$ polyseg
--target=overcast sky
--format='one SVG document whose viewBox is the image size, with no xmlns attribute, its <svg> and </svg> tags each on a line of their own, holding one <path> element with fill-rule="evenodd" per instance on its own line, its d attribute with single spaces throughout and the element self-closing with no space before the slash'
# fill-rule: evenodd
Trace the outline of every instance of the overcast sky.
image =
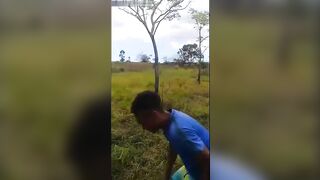
<svg viewBox="0 0 320 180">
<path fill-rule="evenodd" d="M 154 56 L 152 42 L 143 25 L 134 17 L 125 13 L 117 7 L 112 7 L 112 61 L 119 61 L 119 54 L 122 49 L 125 51 L 126 59 L 130 56 L 132 61 L 136 60 L 138 55 L 142 53 Z M 191 8 L 202 11 L 209 11 L 209 0 L 192 0 L 192 2 L 187 9 L 180 11 L 181 18 L 170 21 L 162 21 L 155 36 L 159 53 L 159 61 L 163 63 L 163 57 L 167 57 L 169 61 L 178 56 L 177 55 L 177 51 L 185 44 L 194 43 L 198 44 L 197 39 L 198 31 L 194 27 L 194 22 L 191 18 L 191 15 L 187 12 Z M 209 51 L 208 49 L 205 54 L 205 61 L 208 61 Z M 202 44 L 205 46 L 209 46 L 209 41 L 207 40 Z M 208 31 L 204 29 L 202 34 L 208 35 Z"/>
</svg>

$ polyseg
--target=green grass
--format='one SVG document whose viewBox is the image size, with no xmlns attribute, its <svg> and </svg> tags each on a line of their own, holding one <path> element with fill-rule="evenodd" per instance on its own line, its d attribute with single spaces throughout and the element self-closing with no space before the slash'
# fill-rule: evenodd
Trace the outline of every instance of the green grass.
<svg viewBox="0 0 320 180">
<path fill-rule="evenodd" d="M 113 63 L 114 68 L 119 67 L 124 68 L 124 72 L 112 73 L 112 174 L 114 179 L 159 179 L 163 178 L 165 169 L 167 148 L 168 144 L 164 137 L 161 133 L 154 134 L 144 131 L 138 124 L 134 118 L 130 113 L 130 106 L 136 94 L 144 90 L 154 90 L 154 77 L 152 65 L 132 63 L 123 65 Z M 196 78 L 197 73 L 196 69 L 175 68 L 175 67 L 162 65 L 160 68 L 160 91 L 159 93 L 162 97 L 166 108 L 174 108 L 185 112 L 197 119 L 208 128 L 209 114 L 208 110 L 209 106 L 209 87 L 208 76 L 203 75 L 203 80 L 200 85 L 197 83 Z M 175 169 L 182 165 L 181 160 L 176 163 Z"/>
</svg>

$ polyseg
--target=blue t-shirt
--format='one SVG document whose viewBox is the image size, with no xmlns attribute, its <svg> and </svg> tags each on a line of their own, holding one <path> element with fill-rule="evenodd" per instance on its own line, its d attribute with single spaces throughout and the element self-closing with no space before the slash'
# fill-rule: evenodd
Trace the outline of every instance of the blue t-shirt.
<svg viewBox="0 0 320 180">
<path fill-rule="evenodd" d="M 182 160 L 185 166 L 188 171 L 190 176 L 191 176 L 195 179 L 199 179 L 201 171 L 197 165 L 194 158 L 201 152 L 206 148 L 210 150 L 209 131 L 194 119 L 188 115 L 182 112 L 172 109 L 170 117 L 170 122 L 164 130 L 164 134 L 167 139 L 172 147 Z"/>
</svg>

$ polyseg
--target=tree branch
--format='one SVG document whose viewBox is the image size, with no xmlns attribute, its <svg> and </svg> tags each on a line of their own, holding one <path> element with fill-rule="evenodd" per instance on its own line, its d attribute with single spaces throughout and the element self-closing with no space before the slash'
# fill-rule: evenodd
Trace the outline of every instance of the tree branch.
<svg viewBox="0 0 320 180">
<path fill-rule="evenodd" d="M 144 7 L 143 9 L 140 5 L 139 7 L 141 10 L 143 14 L 141 15 L 143 15 L 143 19 L 147 26 L 146 15 L 144 9 Z"/>
<path fill-rule="evenodd" d="M 205 48 L 202 52 L 203 55 L 205 52 L 208 48 L 209 47 L 205 47 Z"/>
<path fill-rule="evenodd" d="M 138 10 L 137 11 L 131 7 L 129 6 L 128 6 L 132 12 L 129 11 L 123 8 L 118 8 L 121 10 L 127 13 L 128 14 L 129 14 L 137 18 L 144 26 L 149 34 L 151 33 L 148 27 L 146 22 L 143 20 L 141 16 L 138 12 Z M 138 7 L 136 8 L 138 9 Z"/>
<path fill-rule="evenodd" d="M 143 23 L 143 21 L 138 11 L 138 9 L 136 10 L 131 7 L 131 6 L 127 6 L 131 9 L 131 12 L 132 10 L 135 14 L 132 15 L 135 16 L 137 18 L 139 18 L 137 19 Z"/>
<path fill-rule="evenodd" d="M 153 33 L 155 34 L 158 28 L 160 23 L 163 19 L 162 20 L 158 22 L 155 29 Z"/>
<path fill-rule="evenodd" d="M 153 34 L 155 25 L 154 19 L 154 15 L 157 10 L 160 10 L 160 12 L 163 12 L 159 9 L 158 8 L 160 4 L 161 4 L 163 0 L 161 0 L 156 4 L 153 5 L 155 6 L 151 9 L 153 9 L 150 20 L 152 25 L 151 31 Z"/>
<path fill-rule="evenodd" d="M 157 19 L 155 20 L 154 24 L 156 24 L 156 28 L 155 29 L 151 29 L 154 31 L 150 31 L 154 34 L 155 34 L 158 28 L 160 23 L 166 18 L 168 17 L 168 15 L 174 12 L 175 12 L 186 9 L 189 5 L 191 2 L 190 0 L 189 3 L 184 7 L 182 8 L 172 9 L 178 5 L 173 6 L 173 5 L 165 12 L 159 15 Z"/>
<path fill-rule="evenodd" d="M 206 40 L 209 36 L 207 36 L 201 39 L 201 43 Z"/>
<path fill-rule="evenodd" d="M 160 24 L 164 19 L 168 18 L 169 15 L 172 15 L 173 19 L 175 14 L 172 14 L 185 9 L 190 5 L 191 1 L 189 1 L 187 5 L 183 7 L 181 5 L 184 1 L 185 0 L 181 0 L 174 2 L 172 2 L 168 9 L 163 13 L 163 12 L 159 7 L 163 0 L 160 0 L 158 3 L 154 2 L 153 5 L 153 7 L 147 10 L 151 10 L 152 8 L 152 13 L 150 17 L 151 25 L 151 31 L 148 26 L 146 14 L 144 8 L 140 6 L 137 6 L 135 10 L 132 6 L 128 6 L 131 11 L 129 11 L 123 8 L 118 8 L 129 14 L 137 18 L 145 27 L 150 35 L 155 35 Z M 154 16 L 155 16 L 157 10 L 161 13 L 154 21 Z M 140 10 L 142 12 L 142 16 L 140 12 Z"/>
<path fill-rule="evenodd" d="M 133 15 L 131 16 L 135 16 L 137 15 L 123 8 L 118 8 L 121 10 L 127 13 L 128 14 Z"/>
<path fill-rule="evenodd" d="M 155 3 L 153 9 L 152 7 L 153 11 L 151 15 L 151 21 L 153 24 L 153 18 L 155 13 L 159 6 L 162 2 L 164 0 L 160 0 L 156 5 Z"/>
<path fill-rule="evenodd" d="M 177 11 L 186 9 L 190 4 L 191 2 L 190 0 L 187 5 L 184 7 L 182 8 L 172 9 L 179 6 L 183 1 L 182 1 L 177 4 L 173 4 L 168 8 L 170 9 L 168 9 L 163 13 L 159 15 L 155 21 L 156 22 L 161 21 L 167 17 L 168 15 L 169 14 L 173 12 L 177 12 Z M 164 17 L 161 17 L 162 16 Z"/>
</svg>

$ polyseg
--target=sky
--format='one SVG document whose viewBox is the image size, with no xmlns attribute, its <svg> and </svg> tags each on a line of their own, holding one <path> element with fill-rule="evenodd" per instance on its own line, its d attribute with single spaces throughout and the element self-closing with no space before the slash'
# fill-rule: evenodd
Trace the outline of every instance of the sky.
<svg viewBox="0 0 320 180">
<path fill-rule="evenodd" d="M 192 0 L 191 4 L 186 9 L 179 12 L 181 16 L 179 19 L 175 19 L 171 21 L 162 21 L 160 24 L 155 36 L 159 54 L 159 61 L 163 63 L 165 56 L 170 61 L 178 57 L 177 51 L 185 44 L 194 43 L 198 44 L 197 40 L 198 32 L 192 19 L 190 14 L 188 12 L 190 8 L 193 8 L 200 11 L 209 11 L 209 0 Z M 138 61 L 137 56 L 141 53 L 154 56 L 152 42 L 144 26 L 134 17 L 125 13 L 117 7 L 112 7 L 112 61 L 119 61 L 119 54 L 121 50 L 125 50 L 126 60 L 130 56 L 131 61 Z M 207 50 L 204 55 L 204 61 L 208 61 L 209 57 L 209 50 Z M 209 35 L 208 28 L 203 30 L 203 36 Z M 207 39 L 203 44 L 203 46 L 209 46 L 209 40 Z"/>
</svg>

